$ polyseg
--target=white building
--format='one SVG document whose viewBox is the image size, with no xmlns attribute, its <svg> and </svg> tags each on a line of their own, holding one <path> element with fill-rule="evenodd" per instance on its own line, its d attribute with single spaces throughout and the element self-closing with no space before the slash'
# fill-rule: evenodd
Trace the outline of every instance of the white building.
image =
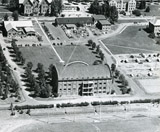
<svg viewBox="0 0 160 132">
<path fill-rule="evenodd" d="M 132 13 L 132 11 L 136 9 L 136 1 L 134 0 L 110 0 L 109 2 L 110 6 L 115 6 L 117 8 L 118 12 L 123 11 L 127 12 Z"/>
<path fill-rule="evenodd" d="M 155 36 L 160 36 L 160 17 L 156 17 L 154 20 L 149 22 L 149 27 L 150 31 L 155 33 Z"/>
</svg>

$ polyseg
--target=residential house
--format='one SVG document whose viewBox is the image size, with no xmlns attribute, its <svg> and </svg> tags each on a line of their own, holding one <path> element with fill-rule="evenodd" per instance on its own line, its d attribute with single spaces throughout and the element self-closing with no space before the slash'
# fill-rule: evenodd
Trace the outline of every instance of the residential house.
<svg viewBox="0 0 160 132">
<path fill-rule="evenodd" d="M 106 95 L 106 94 L 110 93 L 111 89 L 110 90 L 111 80 L 111 74 L 110 69 L 108 66 L 104 65 L 90 65 L 74 63 L 70 65 L 67 65 L 65 70 L 59 72 L 58 91 L 58 95 L 60 96 L 67 95 L 92 96 L 102 94 Z"/>
<path fill-rule="evenodd" d="M 104 31 L 108 31 L 111 30 L 111 23 L 107 20 L 98 20 L 97 24 L 96 25 L 97 28 Z"/>
<path fill-rule="evenodd" d="M 149 22 L 149 28 L 151 32 L 154 32 L 155 36 L 160 36 L 160 17 L 155 17 L 155 19 Z"/>
<path fill-rule="evenodd" d="M 21 14 L 28 15 L 33 14 L 33 9 L 32 11 L 33 6 L 32 8 L 33 5 L 31 1 L 29 0 L 19 0 L 19 11 Z"/>
</svg>

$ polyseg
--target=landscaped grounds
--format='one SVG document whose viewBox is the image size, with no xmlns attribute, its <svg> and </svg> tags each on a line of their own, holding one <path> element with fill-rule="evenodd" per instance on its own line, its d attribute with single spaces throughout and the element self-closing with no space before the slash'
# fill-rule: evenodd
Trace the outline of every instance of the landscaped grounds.
<svg viewBox="0 0 160 132">
<path fill-rule="evenodd" d="M 123 54 L 140 53 L 147 53 L 156 52 L 160 51 L 160 46 L 155 44 L 155 41 L 148 37 L 148 33 L 146 33 L 143 29 L 146 27 L 144 26 L 129 26 L 120 34 L 116 36 L 109 38 L 103 40 L 104 43 L 109 49 L 113 54 Z"/>
</svg>

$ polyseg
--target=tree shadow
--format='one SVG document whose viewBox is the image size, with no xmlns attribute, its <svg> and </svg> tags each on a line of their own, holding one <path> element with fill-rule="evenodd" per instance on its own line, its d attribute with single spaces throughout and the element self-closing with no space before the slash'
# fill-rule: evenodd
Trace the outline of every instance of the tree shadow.
<svg viewBox="0 0 160 132">
<path fill-rule="evenodd" d="M 93 54 L 97 54 L 97 52 L 96 51 L 92 51 Z"/>
<path fill-rule="evenodd" d="M 151 33 L 151 30 L 147 27 L 142 29 L 147 33 Z"/>
<path fill-rule="evenodd" d="M 119 80 L 114 81 L 117 83 L 121 83 L 121 81 Z"/>
</svg>

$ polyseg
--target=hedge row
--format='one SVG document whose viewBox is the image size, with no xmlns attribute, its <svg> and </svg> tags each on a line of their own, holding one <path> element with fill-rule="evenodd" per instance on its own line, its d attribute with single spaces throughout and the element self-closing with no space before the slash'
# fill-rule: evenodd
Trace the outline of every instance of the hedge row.
<svg viewBox="0 0 160 132">
<path fill-rule="evenodd" d="M 67 103 L 57 104 L 56 107 L 58 108 L 63 107 L 61 108 L 66 107 L 77 107 L 84 106 L 88 106 L 90 104 L 87 102 L 83 102 L 79 103 L 74 103 L 76 104 L 71 103 Z"/>
<path fill-rule="evenodd" d="M 29 105 L 17 106 L 13 107 L 17 110 L 26 109 L 34 109 L 47 108 L 54 108 L 54 105 L 53 104 L 47 105 L 42 105 L 44 104 L 40 105 Z"/>
<path fill-rule="evenodd" d="M 134 100 L 129 103 L 160 103 L 160 99 L 146 99 L 142 100 Z"/>
<path fill-rule="evenodd" d="M 95 101 L 90 104 L 94 106 L 99 105 L 117 105 L 118 103 L 118 101 L 107 101 L 103 102 Z"/>
</svg>

